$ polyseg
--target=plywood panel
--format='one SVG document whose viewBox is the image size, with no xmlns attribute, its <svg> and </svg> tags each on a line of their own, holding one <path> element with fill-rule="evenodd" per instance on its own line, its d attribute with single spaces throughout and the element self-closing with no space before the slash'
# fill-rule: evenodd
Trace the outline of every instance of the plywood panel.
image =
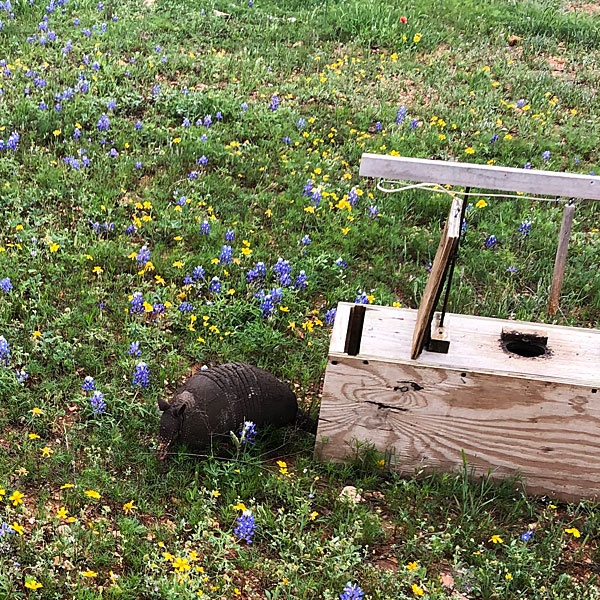
<svg viewBox="0 0 600 600">
<path fill-rule="evenodd" d="M 462 451 L 478 474 L 486 474 L 490 468 L 496 478 L 520 472 L 527 480 L 527 490 L 532 493 L 551 494 L 557 498 L 600 497 L 600 394 L 587 387 L 512 376 L 420 364 L 416 361 L 402 362 L 331 356 L 327 368 L 317 438 L 316 454 L 324 459 L 343 460 L 350 455 L 353 439 L 371 441 L 380 451 L 393 450 L 395 467 L 400 473 L 411 474 L 417 469 L 453 470 L 462 467 Z"/>
</svg>

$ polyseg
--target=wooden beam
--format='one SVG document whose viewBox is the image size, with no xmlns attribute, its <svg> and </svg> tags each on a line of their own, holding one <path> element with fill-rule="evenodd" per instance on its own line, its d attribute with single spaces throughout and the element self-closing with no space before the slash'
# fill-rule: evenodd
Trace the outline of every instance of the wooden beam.
<svg viewBox="0 0 600 600">
<path fill-rule="evenodd" d="M 453 252 L 456 248 L 461 230 L 461 219 L 463 200 L 455 197 L 452 203 L 448 218 L 433 262 L 430 275 L 427 282 L 419 308 L 413 337 L 411 358 L 416 359 L 422 351 L 425 342 L 425 338 L 430 329 L 432 320 Z"/>
<path fill-rule="evenodd" d="M 442 185 L 470 186 L 479 189 L 484 189 L 547 195 L 558 197 L 578 198 L 590 200 L 600 200 L 600 177 L 579 174 L 466 163 L 363 153 L 359 171 L 360 176 L 427 183 L 436 183 Z"/>
<path fill-rule="evenodd" d="M 558 309 L 561 289 L 565 272 L 569 241 L 571 233 L 575 210 L 575 204 L 567 204 L 564 208 L 561 228 L 559 236 L 559 241 L 556 256 L 549 302 L 548 309 L 548 314 L 555 315 Z"/>
</svg>

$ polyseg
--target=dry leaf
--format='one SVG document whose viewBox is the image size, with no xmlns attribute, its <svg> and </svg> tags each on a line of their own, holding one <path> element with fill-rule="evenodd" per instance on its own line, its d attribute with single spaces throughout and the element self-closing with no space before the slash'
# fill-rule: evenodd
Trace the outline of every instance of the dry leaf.
<svg viewBox="0 0 600 600">
<path fill-rule="evenodd" d="M 440 579 L 443 586 L 450 590 L 454 588 L 455 583 L 454 579 L 451 574 L 447 573 L 443 573 L 440 575 Z"/>
</svg>

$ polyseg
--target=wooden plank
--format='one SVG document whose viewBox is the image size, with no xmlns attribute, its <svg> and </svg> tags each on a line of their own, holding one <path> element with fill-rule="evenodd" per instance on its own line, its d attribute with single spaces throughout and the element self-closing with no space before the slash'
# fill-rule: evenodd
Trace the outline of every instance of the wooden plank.
<svg viewBox="0 0 600 600">
<path fill-rule="evenodd" d="M 402 474 L 413 474 L 417 469 L 450 471 L 462 469 L 464 451 L 468 465 L 474 467 L 476 475 L 484 475 L 492 468 L 493 477 L 504 477 L 519 473 L 526 479 L 528 493 L 549 494 L 559 499 L 600 498 L 600 393 L 596 394 L 588 387 L 568 384 L 551 384 L 546 381 L 457 369 L 377 360 L 366 360 L 362 358 L 330 357 L 326 373 L 317 438 L 316 455 L 323 459 L 341 461 L 351 455 L 355 440 L 372 442 L 378 450 L 392 454 L 392 467 Z"/>
<path fill-rule="evenodd" d="M 600 178 L 595 176 L 569 173 L 455 162 L 363 153 L 361 160 L 359 175 L 369 177 L 454 185 L 474 188 L 549 195 L 555 197 L 578 198 L 592 200 L 600 200 Z"/>
<path fill-rule="evenodd" d="M 418 365 L 472 370 L 485 373 L 511 374 L 517 377 L 543 379 L 547 381 L 585 385 L 597 389 L 600 397 L 600 330 L 446 313 L 445 326 L 452 340 L 448 354 L 435 353 L 424 350 L 414 363 Z M 367 304 L 363 329 L 360 358 L 386 360 L 411 363 L 411 341 L 417 315 L 417 310 Z M 501 337 L 503 328 L 528 332 L 542 330 L 548 337 L 547 345 L 550 354 L 542 358 L 522 358 L 503 351 Z M 339 327 L 345 333 L 347 322 L 342 320 L 352 304 L 340 303 L 334 328 Z M 329 355 L 343 357 L 343 340 L 334 346 L 333 337 Z"/>
<path fill-rule="evenodd" d="M 413 359 L 417 358 L 422 351 L 426 335 L 429 330 L 435 308 L 441 292 L 452 255 L 456 249 L 461 229 L 461 219 L 463 200 L 455 196 L 452 203 L 449 214 L 432 266 L 419 308 L 413 336 L 411 355 Z"/>
<path fill-rule="evenodd" d="M 556 256 L 548 308 L 548 314 L 555 315 L 558 309 L 563 280 L 565 272 L 569 241 L 571 233 L 575 210 L 575 204 L 568 204 L 564 206 L 563 215 Z"/>
</svg>

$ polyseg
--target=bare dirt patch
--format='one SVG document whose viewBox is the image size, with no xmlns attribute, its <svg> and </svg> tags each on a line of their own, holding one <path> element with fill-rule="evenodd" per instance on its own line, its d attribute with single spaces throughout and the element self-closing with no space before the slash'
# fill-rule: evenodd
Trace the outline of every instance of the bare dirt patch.
<svg viewBox="0 0 600 600">
<path fill-rule="evenodd" d="M 569 12 L 579 12 L 586 13 L 591 15 L 600 14 L 600 2 L 569 2 L 565 5 L 565 9 Z"/>
</svg>

